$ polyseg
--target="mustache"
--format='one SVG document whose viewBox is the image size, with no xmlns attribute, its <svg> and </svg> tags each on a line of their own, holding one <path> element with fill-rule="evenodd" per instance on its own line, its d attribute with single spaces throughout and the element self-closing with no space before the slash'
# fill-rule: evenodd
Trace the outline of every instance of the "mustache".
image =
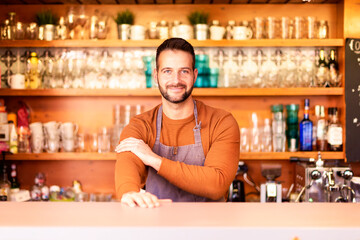
<svg viewBox="0 0 360 240">
<path fill-rule="evenodd" d="M 176 88 L 183 87 L 181 88 L 186 88 L 186 85 L 184 84 L 179 83 L 177 84 L 174 85 L 174 84 L 167 85 L 166 88 L 172 88 L 172 87 Z"/>
</svg>

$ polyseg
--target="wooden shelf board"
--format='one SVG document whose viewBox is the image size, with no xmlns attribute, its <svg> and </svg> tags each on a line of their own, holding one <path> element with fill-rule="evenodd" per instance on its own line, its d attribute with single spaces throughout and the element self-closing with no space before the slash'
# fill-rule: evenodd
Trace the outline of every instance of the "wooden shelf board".
<svg viewBox="0 0 360 240">
<path fill-rule="evenodd" d="M 219 97 L 230 96 L 332 96 L 340 96 L 344 94 L 344 89 L 340 87 L 341 88 L 195 88 L 193 92 L 193 96 L 215 96 Z M 86 96 L 148 96 L 160 96 L 159 90 L 155 88 L 149 89 L 24 89 L 20 90 L 8 89 L 0 89 L 0 96 L 52 96 L 75 96 L 79 97 Z"/>
<path fill-rule="evenodd" d="M 289 160 L 291 156 L 292 157 L 313 158 L 317 159 L 318 155 L 318 151 L 313 151 L 309 152 L 273 152 L 269 153 L 259 152 L 250 152 L 240 153 L 240 160 Z M 345 155 L 344 152 L 321 152 L 322 159 L 344 159 Z"/>
<path fill-rule="evenodd" d="M 99 161 L 108 160 L 116 160 L 115 153 L 107 153 L 85 152 L 81 153 L 75 152 L 62 152 L 60 153 L 22 153 L 11 155 L 7 155 L 6 158 L 8 160 L 42 160 L 40 161 L 53 160 L 59 161 L 68 160 L 83 160 L 96 161 L 101 160 Z"/>
<path fill-rule="evenodd" d="M 6 155 L 6 160 L 38 160 L 42 161 L 51 160 L 59 161 L 68 160 L 94 161 L 116 160 L 116 153 L 101 153 L 85 152 L 83 153 L 41 153 L 37 154 L 33 153 L 22 153 L 11 155 Z M 268 153 L 260 152 L 258 153 L 254 152 L 244 153 L 240 153 L 240 160 L 288 160 L 292 157 L 317 158 L 317 152 L 274 152 Z M 323 159 L 344 159 L 344 152 L 322 152 L 321 154 Z"/>
<path fill-rule="evenodd" d="M 198 40 L 188 40 L 195 47 L 327 47 L 325 46 L 334 47 L 340 47 L 344 45 L 344 39 L 337 38 L 335 39 L 267 39 L 235 40 L 206 40 L 202 41 Z M 116 39 L 107 39 L 105 40 L 55 40 L 51 41 L 33 40 L 0 40 L 0 47 L 87 47 L 91 48 L 104 47 L 157 47 L 164 41 L 159 39 L 131 40 L 124 41 Z"/>
</svg>

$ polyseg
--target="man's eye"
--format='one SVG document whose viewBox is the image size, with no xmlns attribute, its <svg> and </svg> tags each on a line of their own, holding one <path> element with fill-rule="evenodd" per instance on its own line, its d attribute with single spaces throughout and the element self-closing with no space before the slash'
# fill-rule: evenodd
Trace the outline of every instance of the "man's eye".
<svg viewBox="0 0 360 240">
<path fill-rule="evenodd" d="M 184 74 L 188 74 L 190 72 L 187 70 L 182 70 L 181 72 Z"/>
<path fill-rule="evenodd" d="M 171 70 L 164 70 L 163 72 L 167 74 L 171 73 Z"/>
</svg>

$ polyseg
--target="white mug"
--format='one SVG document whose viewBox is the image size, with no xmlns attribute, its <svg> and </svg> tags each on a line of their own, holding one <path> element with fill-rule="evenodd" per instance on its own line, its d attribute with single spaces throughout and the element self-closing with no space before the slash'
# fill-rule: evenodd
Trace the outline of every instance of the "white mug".
<svg viewBox="0 0 360 240">
<path fill-rule="evenodd" d="M 194 30 L 192 26 L 190 25 L 185 24 L 181 24 L 177 26 L 176 27 L 175 36 L 172 37 L 180 37 L 186 40 L 193 39 L 194 37 Z"/>
<path fill-rule="evenodd" d="M 211 26 L 210 29 L 210 39 L 213 40 L 222 40 L 224 36 L 225 32 L 225 28 L 221 26 Z"/>
<path fill-rule="evenodd" d="M 29 125 L 29 129 L 30 127 L 32 137 L 39 136 L 42 138 L 43 138 L 43 126 L 41 122 L 34 122 Z"/>
<path fill-rule="evenodd" d="M 62 141 L 63 149 L 66 152 L 73 152 L 75 147 L 75 143 L 74 139 L 65 139 Z"/>
<path fill-rule="evenodd" d="M 10 78 L 8 78 L 8 83 L 10 87 L 10 88 L 15 89 L 25 89 L 25 75 L 21 74 L 14 74 L 13 76 L 12 74 Z"/>
<path fill-rule="evenodd" d="M 45 132 L 47 138 L 53 139 L 59 136 L 60 132 L 60 123 L 59 123 L 55 121 L 51 121 L 43 124 L 44 128 L 44 132 Z"/>
<path fill-rule="evenodd" d="M 141 25 L 132 25 L 130 28 L 130 39 L 133 40 L 144 40 L 145 38 L 145 27 Z"/>
<path fill-rule="evenodd" d="M 253 34 L 252 30 L 250 28 L 243 26 L 235 26 L 233 29 L 233 39 L 236 40 L 242 40 L 251 39 Z"/>
<path fill-rule="evenodd" d="M 74 139 L 74 136 L 77 134 L 78 130 L 78 124 L 70 122 L 64 122 L 66 123 L 62 123 L 60 128 L 61 130 L 61 135 L 63 139 Z"/>
</svg>

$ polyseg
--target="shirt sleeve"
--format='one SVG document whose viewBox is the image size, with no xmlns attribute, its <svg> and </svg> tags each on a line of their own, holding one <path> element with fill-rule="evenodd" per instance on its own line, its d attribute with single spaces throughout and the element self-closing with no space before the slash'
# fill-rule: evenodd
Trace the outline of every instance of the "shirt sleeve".
<svg viewBox="0 0 360 240">
<path fill-rule="evenodd" d="M 115 176 L 115 182 L 116 198 L 120 200 L 123 194 L 132 191 L 139 192 L 142 187 L 144 187 L 147 176 L 147 168 L 143 163 L 137 156 L 130 152 L 123 152 L 116 155 Z M 121 134 L 120 141 L 126 138 L 131 137 L 144 140 L 146 142 L 146 137 L 144 133 L 148 132 L 148 128 L 144 121 L 137 118 L 133 118 L 127 126 L 123 130 Z"/>
<path fill-rule="evenodd" d="M 190 193 L 215 200 L 217 200 L 224 196 L 235 176 L 237 169 L 239 158 L 239 144 L 240 136 L 238 124 L 232 115 L 228 114 L 220 120 L 214 129 L 214 136 L 208 153 L 205 160 L 204 166 L 189 165 L 181 162 L 174 161 L 164 158 L 160 167 L 158 174 L 165 178 L 174 185 Z"/>
</svg>

